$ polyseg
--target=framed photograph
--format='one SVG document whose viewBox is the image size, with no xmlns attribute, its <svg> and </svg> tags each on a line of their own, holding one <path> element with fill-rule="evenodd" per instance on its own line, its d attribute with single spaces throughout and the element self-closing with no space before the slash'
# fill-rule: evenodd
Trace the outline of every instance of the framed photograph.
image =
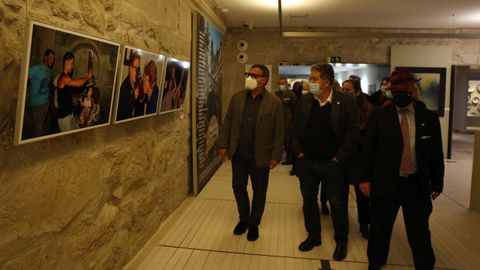
<svg viewBox="0 0 480 270">
<path fill-rule="evenodd" d="M 36 141 L 106 125 L 110 123 L 117 66 L 120 44 L 34 21 L 27 21 L 23 61 L 21 70 L 15 133 L 15 144 L 19 144 Z"/>
<path fill-rule="evenodd" d="M 188 82 L 190 67 L 190 62 L 180 60 L 173 58 L 167 58 L 165 77 L 161 103 L 160 106 L 160 113 L 168 112 L 175 110 L 183 109 L 183 106 Z"/>
<path fill-rule="evenodd" d="M 163 55 L 147 52 L 140 49 L 125 46 L 124 50 L 119 82 L 117 89 L 117 96 L 114 122 L 117 123 L 145 117 L 152 116 L 157 114 L 160 97 L 160 88 L 162 85 L 162 80 L 165 58 Z"/>
<path fill-rule="evenodd" d="M 430 110 L 437 113 L 438 116 L 444 116 L 445 101 L 446 81 L 446 68 L 417 67 L 398 67 L 401 68 L 406 68 L 410 70 L 413 74 L 416 79 L 421 79 L 417 84 L 419 88 L 419 100 L 425 103 L 426 107 Z"/>
<path fill-rule="evenodd" d="M 194 22 L 193 67 L 192 72 L 193 78 L 197 78 L 192 83 L 192 121 L 193 191 L 196 196 L 207 183 L 223 162 L 223 159 L 218 155 L 216 146 L 222 122 L 222 95 L 223 65 L 223 33 L 209 21 L 204 18 L 201 14 L 197 13 Z"/>
</svg>

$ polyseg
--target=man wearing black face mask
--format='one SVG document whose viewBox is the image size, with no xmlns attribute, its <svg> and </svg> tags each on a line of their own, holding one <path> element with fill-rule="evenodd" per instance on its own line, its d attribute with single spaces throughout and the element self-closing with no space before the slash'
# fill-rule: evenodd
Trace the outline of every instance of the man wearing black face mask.
<svg viewBox="0 0 480 270">
<path fill-rule="evenodd" d="M 234 230 L 234 235 L 241 235 L 248 229 L 247 240 L 254 241 L 258 239 L 259 235 L 258 226 L 261 220 L 265 206 L 269 175 L 269 171 L 278 165 L 282 157 L 285 135 L 282 104 L 279 98 L 267 91 L 265 87 L 269 78 L 269 72 L 266 66 L 256 64 L 251 67 L 249 72 L 245 73 L 245 89 L 236 93 L 232 96 L 218 140 L 219 155 L 225 159 L 230 157 L 232 165 L 232 186 L 237 204 L 239 215 L 239 221 Z M 247 186 L 249 175 L 252 183 L 253 195 L 251 207 L 247 190 Z"/>
<path fill-rule="evenodd" d="M 402 208 L 408 240 L 411 248 L 416 269 L 433 269 L 435 264 L 435 258 L 432 246 L 428 220 L 432 210 L 432 201 L 438 197 L 443 189 L 444 164 L 443 157 L 441 133 L 438 116 L 423 107 L 414 106 L 412 94 L 417 81 L 408 69 L 401 69 L 392 72 L 390 89 L 393 95 L 393 104 L 386 105 L 372 112 L 367 122 L 363 139 L 362 152 L 363 170 L 360 190 L 371 199 L 371 213 L 370 234 L 367 253 L 369 261 L 369 269 L 380 269 L 387 261 L 391 234 L 398 210 Z"/>
</svg>

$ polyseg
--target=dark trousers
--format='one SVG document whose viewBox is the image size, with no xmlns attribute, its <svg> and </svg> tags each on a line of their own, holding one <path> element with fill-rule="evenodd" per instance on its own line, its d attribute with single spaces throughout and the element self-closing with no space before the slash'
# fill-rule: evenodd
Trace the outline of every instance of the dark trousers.
<svg viewBox="0 0 480 270">
<path fill-rule="evenodd" d="M 290 137 L 291 130 L 290 128 L 286 128 L 285 131 L 285 137 L 284 148 L 286 152 L 286 162 L 291 163 L 295 162 L 294 161 L 294 155 L 290 145 L 291 138 Z"/>
<path fill-rule="evenodd" d="M 370 224 L 370 202 L 369 198 L 364 195 L 360 190 L 359 188 L 359 184 L 355 184 L 354 186 L 355 190 L 356 198 L 358 222 L 361 225 L 366 225 Z"/>
<path fill-rule="evenodd" d="M 432 203 L 428 194 L 422 190 L 420 182 L 416 174 L 407 178 L 401 178 L 397 191 L 393 197 L 387 198 L 376 196 L 374 186 L 372 189 L 370 234 L 367 252 L 370 266 L 380 266 L 386 264 L 388 255 L 392 231 L 397 214 L 400 206 L 402 207 L 405 225 L 409 244 L 413 254 L 415 268 L 424 270 L 433 269 L 435 262 L 435 258 L 431 243 L 431 238 L 428 221 L 432 210 Z"/>
<path fill-rule="evenodd" d="M 248 221 L 250 225 L 259 225 L 264 211 L 266 199 L 266 194 L 268 186 L 268 180 L 270 171 L 269 167 L 261 168 L 256 167 L 255 162 L 253 158 L 249 159 L 242 158 L 235 155 L 232 159 L 232 172 L 233 176 L 232 181 L 232 186 L 236 201 L 239 214 L 239 219 L 242 221 Z M 249 175 L 251 180 L 253 193 L 252 206 L 250 210 L 250 203 L 247 188 Z"/>
<path fill-rule="evenodd" d="M 302 158 L 297 158 L 296 168 L 300 181 L 300 186 L 303 199 L 303 207 L 305 226 L 309 236 L 316 237 L 320 236 L 321 232 L 321 227 L 318 203 L 318 197 L 320 182 L 325 182 L 325 187 L 327 198 L 330 204 L 334 229 L 334 238 L 337 243 L 348 243 L 348 184 L 344 175 L 344 168 L 339 165 L 337 161 L 310 161 L 304 157 Z"/>
</svg>

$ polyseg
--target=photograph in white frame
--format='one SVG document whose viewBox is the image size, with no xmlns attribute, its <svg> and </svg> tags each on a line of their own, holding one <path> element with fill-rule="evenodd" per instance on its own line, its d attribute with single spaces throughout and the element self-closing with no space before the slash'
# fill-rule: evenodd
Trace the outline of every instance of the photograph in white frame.
<svg viewBox="0 0 480 270">
<path fill-rule="evenodd" d="M 166 67 L 164 85 L 162 95 L 162 99 L 160 105 L 160 113 L 176 110 L 182 109 L 185 100 L 186 90 L 188 85 L 188 81 L 190 68 L 190 62 L 186 61 L 179 60 L 174 58 L 167 58 L 167 63 Z"/>
<path fill-rule="evenodd" d="M 165 57 L 160 54 L 156 54 L 136 48 L 125 46 L 123 51 L 122 66 L 120 73 L 119 83 L 117 89 L 117 97 L 115 118 L 114 122 L 116 123 L 152 116 L 157 114 L 160 97 L 160 88 L 162 84 Z"/>
<path fill-rule="evenodd" d="M 20 78 L 14 144 L 20 144 L 27 143 L 107 125 L 110 123 L 113 101 L 117 67 L 120 44 L 113 42 L 34 21 L 29 19 L 26 26 L 24 52 Z"/>
</svg>

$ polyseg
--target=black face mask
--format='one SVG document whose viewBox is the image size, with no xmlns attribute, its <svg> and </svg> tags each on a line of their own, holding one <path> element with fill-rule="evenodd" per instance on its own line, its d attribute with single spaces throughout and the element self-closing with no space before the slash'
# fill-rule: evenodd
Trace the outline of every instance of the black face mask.
<svg viewBox="0 0 480 270">
<path fill-rule="evenodd" d="M 395 105 L 399 107 L 405 107 L 409 105 L 412 101 L 412 94 L 411 92 L 403 91 L 395 91 L 391 93 L 393 94 L 393 99 L 394 100 L 392 100 Z"/>
</svg>

